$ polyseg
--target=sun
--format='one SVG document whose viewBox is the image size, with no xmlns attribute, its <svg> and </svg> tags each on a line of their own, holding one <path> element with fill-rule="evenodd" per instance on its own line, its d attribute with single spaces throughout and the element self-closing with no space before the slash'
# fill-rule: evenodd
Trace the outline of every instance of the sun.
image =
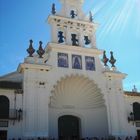
<svg viewBox="0 0 140 140">
<path fill-rule="evenodd" d="M 94 14 L 94 19 L 101 23 L 100 28 L 101 28 L 99 38 L 101 38 L 106 34 L 112 34 L 115 32 L 117 32 L 120 37 L 122 36 L 124 32 L 129 30 L 131 28 L 135 34 L 136 37 L 140 37 L 140 0 L 125 0 L 121 1 L 115 0 L 112 1 L 108 0 L 101 0 L 98 2 L 95 0 L 95 4 L 93 3 L 92 11 Z"/>
</svg>

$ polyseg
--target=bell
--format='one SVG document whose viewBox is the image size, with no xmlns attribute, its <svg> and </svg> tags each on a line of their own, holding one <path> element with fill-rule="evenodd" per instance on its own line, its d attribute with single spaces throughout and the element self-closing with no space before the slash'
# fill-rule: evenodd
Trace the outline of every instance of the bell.
<svg viewBox="0 0 140 140">
<path fill-rule="evenodd" d="M 88 38 L 88 36 L 85 36 L 84 39 L 85 41 L 85 45 L 89 45 L 91 42 Z"/>
</svg>

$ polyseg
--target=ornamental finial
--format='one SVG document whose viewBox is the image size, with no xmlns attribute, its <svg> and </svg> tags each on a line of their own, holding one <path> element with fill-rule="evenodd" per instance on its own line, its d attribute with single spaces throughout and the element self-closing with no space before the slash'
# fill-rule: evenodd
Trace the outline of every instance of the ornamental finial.
<svg viewBox="0 0 140 140">
<path fill-rule="evenodd" d="M 27 51 L 29 55 L 29 57 L 33 57 L 33 53 L 35 52 L 35 48 L 34 50 L 32 43 L 34 42 L 32 40 L 28 41 L 30 42 L 29 47 L 27 50 Z"/>
<path fill-rule="evenodd" d="M 42 58 L 42 56 L 45 52 L 43 48 L 42 47 L 42 43 L 43 45 L 42 41 L 39 41 L 39 49 L 37 51 L 38 56 L 39 54 L 39 58 Z"/>
<path fill-rule="evenodd" d="M 104 51 L 103 54 L 102 62 L 104 63 L 104 66 L 108 66 L 107 63 L 109 59 L 106 57 L 106 51 Z"/>
<path fill-rule="evenodd" d="M 134 84 L 132 91 L 133 92 L 137 92 L 137 89 L 135 85 Z"/>
<path fill-rule="evenodd" d="M 115 67 L 114 63 L 115 65 L 116 60 L 113 55 L 113 52 L 112 51 L 110 52 L 111 56 L 109 62 L 110 62 L 112 66 L 110 67 Z"/>
<path fill-rule="evenodd" d="M 89 21 L 92 22 L 93 22 L 93 16 L 91 10 L 89 13 Z"/>
<path fill-rule="evenodd" d="M 54 16 L 56 13 L 55 4 L 53 2 L 52 6 L 52 10 L 51 12 Z"/>
</svg>

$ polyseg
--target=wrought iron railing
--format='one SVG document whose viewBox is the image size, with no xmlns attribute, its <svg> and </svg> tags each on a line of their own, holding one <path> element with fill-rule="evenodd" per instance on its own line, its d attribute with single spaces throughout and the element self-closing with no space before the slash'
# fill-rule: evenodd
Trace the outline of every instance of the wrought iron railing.
<svg viewBox="0 0 140 140">
<path fill-rule="evenodd" d="M 22 109 L 10 109 L 9 112 L 9 119 L 12 120 L 16 120 L 20 121 L 22 119 L 22 115 L 23 113 Z"/>
<path fill-rule="evenodd" d="M 7 119 L 12 120 L 18 120 L 18 121 L 22 120 L 22 116 L 23 112 L 22 109 L 10 109 L 9 112 L 1 112 L 0 117 L 0 119 L 9 120 Z"/>
<path fill-rule="evenodd" d="M 18 119 L 17 118 L 17 110 L 15 109 L 10 109 L 9 112 L 9 119 L 14 120 Z"/>
</svg>

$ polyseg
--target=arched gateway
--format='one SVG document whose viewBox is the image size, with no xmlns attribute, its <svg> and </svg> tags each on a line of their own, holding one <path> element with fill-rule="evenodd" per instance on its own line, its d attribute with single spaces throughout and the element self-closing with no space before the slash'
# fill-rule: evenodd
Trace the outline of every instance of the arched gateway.
<svg viewBox="0 0 140 140">
<path fill-rule="evenodd" d="M 107 112 L 103 95 L 98 87 L 94 82 L 94 81 L 89 79 L 89 78 L 82 75 L 70 75 L 72 76 L 67 76 L 59 81 L 57 83 L 54 87 L 50 101 L 49 113 L 50 117 L 49 116 L 50 128 L 50 135 L 51 137 L 55 137 L 61 139 L 73 139 L 85 137 L 102 136 L 107 136 L 108 134 Z"/>
<path fill-rule="evenodd" d="M 80 119 L 78 117 L 70 115 L 65 115 L 60 117 L 59 116 L 58 123 L 58 130 L 59 140 L 64 140 L 64 139 L 66 140 L 70 139 L 69 140 L 79 139 L 80 135 Z"/>
</svg>

